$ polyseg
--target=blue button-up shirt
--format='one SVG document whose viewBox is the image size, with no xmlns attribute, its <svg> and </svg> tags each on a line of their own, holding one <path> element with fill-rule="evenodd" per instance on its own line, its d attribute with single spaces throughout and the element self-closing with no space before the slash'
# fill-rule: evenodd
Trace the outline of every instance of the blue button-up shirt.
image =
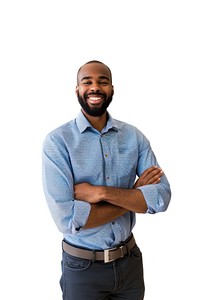
<svg viewBox="0 0 200 300">
<path fill-rule="evenodd" d="M 136 177 L 141 175 L 146 169 L 154 165 L 158 165 L 156 158 L 146 137 L 135 127 L 126 123 L 114 119 L 110 116 L 104 129 L 100 132 L 93 128 L 81 111 L 77 118 L 65 124 L 49 133 L 44 141 L 43 150 L 43 184 L 45 196 L 52 216 L 58 228 L 63 234 L 64 239 L 75 245 L 92 249 L 104 249 L 112 247 L 127 239 L 131 232 L 135 224 L 135 212 L 129 212 L 108 223 L 101 226 L 89 229 L 80 229 L 86 224 L 91 208 L 91 204 L 74 198 L 74 185 L 79 183 L 86 182 L 96 185 L 100 185 L 124 188 L 132 188 L 134 184 Z M 171 195 L 170 187 L 167 179 L 164 174 L 161 178 L 160 183 L 139 187 L 143 194 L 147 204 L 149 213 L 155 213 L 167 210 Z"/>
</svg>

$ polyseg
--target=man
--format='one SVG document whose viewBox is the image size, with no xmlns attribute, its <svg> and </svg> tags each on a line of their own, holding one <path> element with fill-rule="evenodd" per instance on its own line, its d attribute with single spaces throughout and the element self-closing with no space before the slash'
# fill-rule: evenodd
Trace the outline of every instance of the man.
<svg viewBox="0 0 200 300">
<path fill-rule="evenodd" d="M 135 241 L 132 231 L 135 224 L 136 213 L 155 213 L 167 210 L 171 195 L 170 187 L 167 178 L 160 168 L 147 138 L 135 127 L 126 123 L 113 119 L 107 109 L 112 100 L 114 90 L 111 71 L 106 65 L 98 61 L 90 61 L 80 68 L 77 75 L 76 95 L 82 108 L 77 118 L 67 123 L 48 134 L 45 140 L 43 150 L 43 183 L 46 199 L 53 218 L 58 228 L 63 234 L 63 241 L 62 274 L 60 282 L 64 300 L 86 300 L 125 299 L 140 300 L 144 298 L 144 285 L 142 255 Z M 135 181 L 137 175 L 139 180 Z"/>
</svg>

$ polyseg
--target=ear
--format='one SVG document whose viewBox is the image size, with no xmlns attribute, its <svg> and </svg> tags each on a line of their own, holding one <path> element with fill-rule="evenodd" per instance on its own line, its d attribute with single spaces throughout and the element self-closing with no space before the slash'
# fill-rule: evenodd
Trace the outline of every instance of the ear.
<svg viewBox="0 0 200 300">
<path fill-rule="evenodd" d="M 79 90 L 78 86 L 76 86 L 75 91 L 76 95 L 78 95 L 78 90 Z"/>
<path fill-rule="evenodd" d="M 114 86 L 112 86 L 112 95 L 114 95 Z"/>
</svg>

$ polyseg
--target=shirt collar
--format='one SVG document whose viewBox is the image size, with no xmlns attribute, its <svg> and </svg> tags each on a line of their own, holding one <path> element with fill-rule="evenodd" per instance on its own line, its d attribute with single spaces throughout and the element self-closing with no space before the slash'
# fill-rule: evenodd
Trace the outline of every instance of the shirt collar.
<svg viewBox="0 0 200 300">
<path fill-rule="evenodd" d="M 76 119 L 77 126 L 80 132 L 82 133 L 88 128 L 93 128 L 89 121 L 87 119 L 82 112 L 81 110 Z M 108 120 L 105 126 L 102 131 L 103 134 L 111 129 L 118 131 L 118 127 L 115 121 L 108 112 Z"/>
</svg>

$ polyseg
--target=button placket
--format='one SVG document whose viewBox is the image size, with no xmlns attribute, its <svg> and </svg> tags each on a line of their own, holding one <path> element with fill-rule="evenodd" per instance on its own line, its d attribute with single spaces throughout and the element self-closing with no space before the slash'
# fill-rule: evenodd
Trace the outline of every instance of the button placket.
<svg viewBox="0 0 200 300">
<path fill-rule="evenodd" d="M 111 173 L 111 159 L 110 155 L 109 144 L 106 142 L 108 142 L 102 135 L 101 138 L 101 142 L 103 155 L 105 159 L 104 158 L 105 166 L 105 178 L 106 182 L 110 182 L 108 183 L 110 184 L 112 176 Z"/>
</svg>

